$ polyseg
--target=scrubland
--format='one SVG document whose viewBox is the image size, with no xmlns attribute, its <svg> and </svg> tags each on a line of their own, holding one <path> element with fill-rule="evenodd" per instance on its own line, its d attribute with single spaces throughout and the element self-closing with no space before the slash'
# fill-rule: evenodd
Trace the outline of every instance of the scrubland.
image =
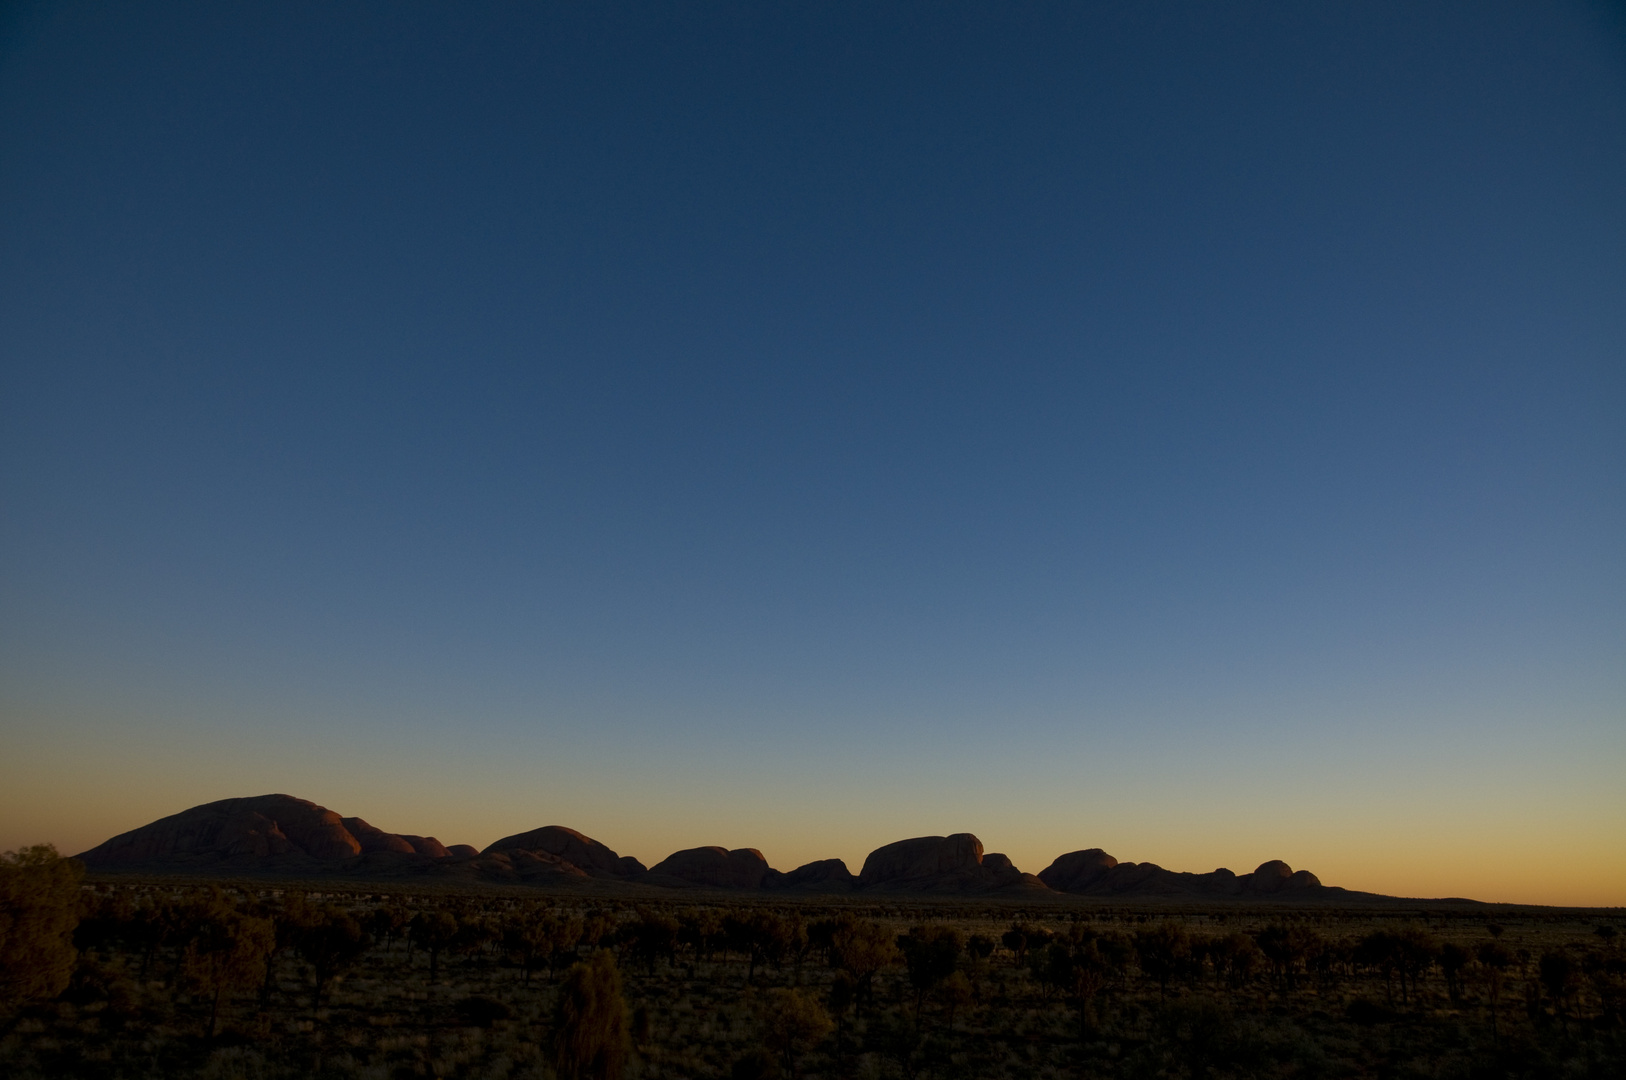
<svg viewBox="0 0 1626 1080">
<path fill-rule="evenodd" d="M 815 898 L 768 903 L 689 893 L 666 903 L 602 898 L 310 891 L 250 882 L 221 885 L 73 882 L 78 915 L 58 975 L 0 1000 L 0 1075 L 14 1078 L 283 1077 L 935 1077 L 1626 1077 L 1626 958 L 1619 912 L 1252 909 Z M 15 933 L 5 962 L 18 965 Z"/>
</svg>

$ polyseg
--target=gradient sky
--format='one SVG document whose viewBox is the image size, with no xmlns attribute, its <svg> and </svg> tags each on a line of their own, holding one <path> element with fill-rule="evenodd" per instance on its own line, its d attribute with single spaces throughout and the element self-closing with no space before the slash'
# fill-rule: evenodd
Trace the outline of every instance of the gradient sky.
<svg viewBox="0 0 1626 1080">
<path fill-rule="evenodd" d="M 1626 905 L 1626 24 L 1617 7 L 1562 4 L 818 4 L 9 4 L 0 15 L 0 848 L 51 840 L 68 852 L 205 800 L 282 790 L 397 830 L 478 844 L 545 823 L 569 824 L 649 863 L 687 845 L 757 846 L 782 869 L 914 835 L 969 830 L 1031 872 L 1077 847 L 1198 872 L 1280 858 L 1348 888 L 1527 902 Z"/>
</svg>

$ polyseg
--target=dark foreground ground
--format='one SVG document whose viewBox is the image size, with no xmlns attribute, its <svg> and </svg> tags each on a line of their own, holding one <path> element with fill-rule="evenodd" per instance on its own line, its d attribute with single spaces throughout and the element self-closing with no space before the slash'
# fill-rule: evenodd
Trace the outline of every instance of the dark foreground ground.
<svg viewBox="0 0 1626 1080">
<path fill-rule="evenodd" d="M 315 892 L 251 883 L 222 886 L 119 882 L 86 886 L 73 981 L 57 1000 L 34 1003 L 0 1023 L 0 1076 L 11 1078 L 554 1077 L 571 966 L 601 951 L 613 956 L 625 1001 L 626 1077 L 1626 1077 L 1626 929 L 1620 912 L 1148 908 L 919 902 L 745 902 L 684 896 L 679 901 Z"/>
</svg>

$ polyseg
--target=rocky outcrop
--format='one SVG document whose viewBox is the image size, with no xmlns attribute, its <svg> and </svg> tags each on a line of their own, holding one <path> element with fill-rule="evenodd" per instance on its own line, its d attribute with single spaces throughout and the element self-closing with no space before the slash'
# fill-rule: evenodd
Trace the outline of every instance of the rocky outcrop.
<svg viewBox="0 0 1626 1080">
<path fill-rule="evenodd" d="M 1393 899 L 1326 886 L 1313 874 L 1273 859 L 1242 876 L 1223 868 L 1201 874 L 1170 871 L 1154 863 L 1120 862 L 1098 847 L 1062 854 L 1038 876 L 1020 872 L 1004 854 L 984 852 L 980 839 L 969 833 L 911 838 L 871 851 L 857 878 L 839 858 L 811 862 L 786 873 L 772 869 L 758 849 L 702 847 L 675 852 L 652 869 L 571 828 L 553 825 L 505 837 L 480 851 L 469 845 L 444 845 L 433 837 L 387 832 L 358 817 L 346 817 L 306 800 L 277 794 L 221 800 L 192 808 L 118 835 L 77 857 L 95 872 L 261 875 L 288 878 L 402 879 L 433 878 L 448 884 L 477 882 L 635 892 L 660 887 L 760 892 L 843 893 L 856 891 L 1053 896 L 1057 894 L 1120 899 L 1227 900 L 1244 903 L 1383 902 Z"/>
<path fill-rule="evenodd" d="M 1270 860 L 1260 866 L 1251 874 L 1238 879 L 1239 891 L 1248 894 L 1270 896 L 1285 894 L 1298 895 L 1323 887 L 1318 878 L 1308 871 L 1295 871 L 1283 860 Z"/>
<path fill-rule="evenodd" d="M 536 856 L 551 856 L 557 860 L 570 863 L 590 876 L 629 879 L 640 877 L 647 871 L 641 862 L 631 857 L 620 856 L 605 845 L 569 827 L 547 826 L 504 838 L 488 846 L 480 854 L 524 852 Z"/>
<path fill-rule="evenodd" d="M 408 837 L 387 833 L 356 817 L 344 817 L 315 803 L 275 793 L 256 797 L 221 800 L 195 807 L 115 837 L 79 856 L 88 867 L 101 870 L 242 868 L 292 870 L 344 863 L 361 856 L 378 854 L 435 859 L 445 857 L 446 849 L 432 838 Z"/>
<path fill-rule="evenodd" d="M 851 873 L 842 859 L 826 859 L 808 863 L 763 882 L 764 887 L 779 890 L 809 892 L 849 892 L 856 886 L 857 880 Z"/>
<path fill-rule="evenodd" d="M 1206 874 L 1170 871 L 1152 863 L 1121 863 L 1100 849 L 1094 848 L 1061 855 L 1038 876 L 1053 889 L 1071 894 L 1129 898 L 1186 897 L 1206 899 L 1285 898 L 1300 899 L 1327 898 L 1348 893 L 1325 888 L 1314 874 L 1304 871 L 1294 872 L 1286 863 L 1276 859 L 1263 864 L 1252 873 L 1240 876 L 1223 867 Z"/>
<path fill-rule="evenodd" d="M 892 843 L 875 850 L 867 857 L 858 879 L 859 888 L 885 891 L 974 892 L 1014 886 L 1023 886 L 1041 890 L 1045 888 L 1038 878 L 1019 872 L 1004 855 L 995 855 L 985 860 L 981 841 L 971 833 L 961 833 L 948 836 L 919 837 Z"/>
<path fill-rule="evenodd" d="M 1119 864 L 1116 859 L 1099 848 L 1092 848 L 1062 855 L 1037 876 L 1053 890 L 1067 892 L 1082 892 L 1098 881 Z"/>
<path fill-rule="evenodd" d="M 766 878 L 774 874 L 761 852 L 753 848 L 729 850 L 718 845 L 683 850 L 673 854 L 650 869 L 651 881 L 666 878 L 698 886 L 728 889 L 757 889 L 762 887 Z"/>
<path fill-rule="evenodd" d="M 948 836 L 919 837 L 890 843 L 872 851 L 866 859 L 859 876 L 859 885 L 866 888 L 881 885 L 901 885 L 940 878 L 944 876 L 973 872 L 980 866 L 983 850 L 981 842 L 972 834 L 962 833 Z"/>
</svg>

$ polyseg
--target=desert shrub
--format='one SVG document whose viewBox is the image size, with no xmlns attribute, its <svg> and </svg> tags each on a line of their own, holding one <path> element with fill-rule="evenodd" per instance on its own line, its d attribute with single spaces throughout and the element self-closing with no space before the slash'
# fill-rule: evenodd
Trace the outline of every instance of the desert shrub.
<svg viewBox="0 0 1626 1080">
<path fill-rule="evenodd" d="M 29 1001 L 54 997 L 67 987 L 78 955 L 71 938 L 79 920 L 79 886 L 84 871 L 78 862 L 60 857 L 51 845 L 38 845 L 0 855 L 0 1012 L 7 1012 Z"/>
<path fill-rule="evenodd" d="M 555 1040 L 555 1066 L 561 1080 L 618 1080 L 624 1074 L 630 1051 L 629 1019 L 620 976 L 609 950 L 598 950 L 587 960 L 574 965 L 567 975 L 558 1003 Z"/>
<path fill-rule="evenodd" d="M 777 1080 L 782 1075 L 779 1063 L 774 1054 L 761 1046 L 744 1051 L 734 1062 L 730 1070 L 730 1080 Z"/>
<path fill-rule="evenodd" d="M 485 995 L 470 995 L 459 1000 L 453 1008 L 453 1016 L 462 1026 L 488 1028 L 496 1022 L 510 1019 L 513 1014 L 512 1009 L 502 1001 Z"/>
<path fill-rule="evenodd" d="M 802 991 L 791 988 L 776 988 L 769 991 L 758 1008 L 764 1046 L 779 1056 L 785 1070 L 794 1078 L 797 1074 L 796 1066 L 800 1055 L 823 1039 L 834 1028 L 833 1020 L 822 1004 Z"/>
</svg>

